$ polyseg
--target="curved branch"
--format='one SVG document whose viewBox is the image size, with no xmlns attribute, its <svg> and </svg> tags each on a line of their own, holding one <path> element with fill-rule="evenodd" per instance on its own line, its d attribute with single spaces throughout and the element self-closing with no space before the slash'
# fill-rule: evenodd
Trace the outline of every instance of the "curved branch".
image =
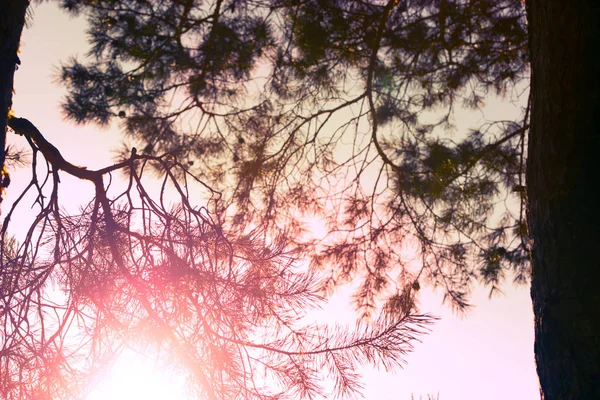
<svg viewBox="0 0 600 400">
<path fill-rule="evenodd" d="M 135 147 L 132 149 L 131 158 L 127 160 L 99 170 L 89 170 L 83 166 L 77 166 L 65 160 L 57 148 L 49 142 L 35 126 L 35 125 L 25 118 L 9 117 L 8 122 L 8 126 L 18 134 L 22 135 L 32 140 L 48 162 L 52 165 L 55 170 L 62 170 L 73 176 L 83 180 L 87 180 L 95 182 L 105 174 L 128 166 L 132 160 L 146 158 L 142 156 L 137 156 Z"/>
<path fill-rule="evenodd" d="M 367 94 L 371 116 L 372 129 L 371 134 L 372 139 L 378 154 L 385 164 L 389 165 L 398 175 L 401 175 L 401 170 L 387 155 L 381 146 L 377 138 L 378 125 L 374 98 L 373 97 L 373 81 L 377 56 L 379 49 L 385 26 L 394 7 L 398 2 L 398 0 L 390 0 L 386 5 L 383 11 L 383 14 L 378 27 L 376 37 L 374 41 L 373 48 L 370 56 L 369 65 L 367 72 Z"/>
</svg>

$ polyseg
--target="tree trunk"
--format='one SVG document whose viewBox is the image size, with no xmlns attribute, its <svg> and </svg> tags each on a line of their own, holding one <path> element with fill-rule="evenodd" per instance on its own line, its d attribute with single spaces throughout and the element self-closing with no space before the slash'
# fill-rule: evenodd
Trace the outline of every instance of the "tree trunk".
<svg viewBox="0 0 600 400">
<path fill-rule="evenodd" d="M 554 0 L 528 0 L 527 7 L 529 24 L 532 71 L 532 106 L 527 175 L 530 231 L 532 242 L 532 296 L 535 319 L 535 354 L 542 395 L 545 400 L 600 399 L 600 205 L 597 194 L 600 190 L 600 9 L 596 0 L 576 1 Z"/>
<path fill-rule="evenodd" d="M 0 8 L 0 207 L 1 205 L 3 192 L 9 183 L 8 175 L 5 169 L 5 155 L 7 118 L 8 112 L 12 105 L 13 83 L 15 69 L 19 59 L 17 55 L 21 35 L 25 21 L 26 10 L 29 4 L 29 0 L 3 0 L 3 4 Z"/>
</svg>

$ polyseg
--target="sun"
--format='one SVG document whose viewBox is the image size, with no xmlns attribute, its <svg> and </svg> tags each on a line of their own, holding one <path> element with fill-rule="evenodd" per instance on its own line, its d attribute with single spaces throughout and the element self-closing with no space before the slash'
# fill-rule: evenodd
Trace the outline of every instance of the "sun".
<svg viewBox="0 0 600 400">
<path fill-rule="evenodd" d="M 91 391 L 85 399 L 90 400 L 162 400 L 166 399 L 175 400 L 187 400 L 192 398 L 186 388 L 185 377 L 174 369 L 161 364 L 156 357 L 130 350 L 125 350 L 118 358 L 115 364 L 108 371 L 104 371 L 94 384 Z"/>
</svg>

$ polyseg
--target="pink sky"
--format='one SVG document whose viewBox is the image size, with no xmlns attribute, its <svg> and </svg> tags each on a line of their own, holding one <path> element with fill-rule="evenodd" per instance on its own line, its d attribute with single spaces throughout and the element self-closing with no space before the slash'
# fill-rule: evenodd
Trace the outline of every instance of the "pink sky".
<svg viewBox="0 0 600 400">
<path fill-rule="evenodd" d="M 412 393 L 416 397 L 439 393 L 440 400 L 503 400 L 508 399 L 531 400 L 540 398 L 533 354 L 533 316 L 528 287 L 514 287 L 509 284 L 503 288 L 505 294 L 488 301 L 486 288 L 476 288 L 471 301 L 476 306 L 464 317 L 453 315 L 450 309 L 441 305 L 441 298 L 422 288 L 421 306 L 423 312 L 429 312 L 441 317 L 440 321 L 432 327 L 432 332 L 416 345 L 405 369 L 391 373 L 365 369 L 366 398 L 372 400 L 409 400 Z M 86 50 L 84 21 L 69 18 L 52 3 L 35 7 L 31 27 L 25 30 L 21 46 L 21 65 L 16 74 L 14 108 L 17 115 L 31 120 L 62 153 L 71 162 L 93 168 L 108 164 L 112 156 L 111 150 L 119 147 L 119 133 L 90 126 L 78 127 L 62 121 L 58 102 L 65 92 L 53 82 L 53 76 L 59 63 L 76 54 L 83 56 Z M 24 185 L 28 170 L 12 174 L 13 182 L 8 191 L 5 207 L 18 195 L 20 186 Z M 87 189 L 87 183 L 70 182 L 60 191 L 78 193 Z M 330 306 L 334 310 L 352 319 L 352 312 L 342 300 Z M 23 139 L 12 137 L 11 142 L 24 147 Z M 99 384 L 104 388 L 116 385 L 108 380 Z M 101 396 L 103 388 L 92 399 L 110 398 Z"/>
</svg>

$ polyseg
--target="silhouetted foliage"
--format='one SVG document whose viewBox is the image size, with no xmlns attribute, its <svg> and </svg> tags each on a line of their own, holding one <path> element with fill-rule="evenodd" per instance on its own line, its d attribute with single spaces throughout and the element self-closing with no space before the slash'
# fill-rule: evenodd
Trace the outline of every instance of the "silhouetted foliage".
<svg viewBox="0 0 600 400">
<path fill-rule="evenodd" d="M 346 398 L 361 388 L 354 366 L 366 362 L 387 368 L 395 366 L 432 317 L 416 314 L 415 299 L 422 282 L 441 287 L 452 304 L 464 310 L 473 279 L 480 278 L 495 290 L 506 272 L 513 269 L 521 282 L 528 278 L 523 172 L 528 106 L 521 121 L 494 121 L 450 138 L 456 108 L 481 109 L 487 94 L 513 91 L 527 74 L 526 30 L 521 1 L 323 1 L 63 0 L 63 8 L 89 17 L 91 47 L 88 60 L 71 60 L 59 73 L 70 92 L 63 105 L 66 116 L 80 123 L 119 124 L 141 152 L 126 150 L 115 164 L 94 172 L 68 163 L 32 124 L 12 116 L 8 124 L 25 138 L 32 151 L 32 178 L 24 193 L 33 193 L 37 214 L 21 243 L 9 237 L 13 210 L 23 206 L 24 194 L 5 215 L 2 231 L 2 301 L 1 394 L 8 399 L 61 398 L 80 394 L 90 373 L 109 361 L 132 336 L 166 349 L 190 372 L 192 382 L 210 398 L 307 398 L 321 393 Z M 361 283 L 354 303 L 366 318 L 354 331 L 306 325 L 304 312 L 318 305 L 327 291 L 358 277 Z M 93 183 L 96 192 L 78 214 L 62 210 L 59 175 L 66 173 Z M 329 235 L 314 239 L 304 224 L 312 214 L 326 219 Z M 406 252 L 405 243 L 416 243 L 418 264 Z M 112 175 L 126 170 L 128 180 L 122 188 Z M 147 180 L 150 170 L 163 183 L 158 188 Z M 312 262 L 308 270 L 301 261 L 307 257 Z M 329 377 L 333 387 L 320 386 Z"/>
<path fill-rule="evenodd" d="M 263 230 L 240 234 L 219 220 L 220 194 L 201 181 L 171 156 L 138 155 L 134 148 L 126 160 L 96 171 L 70 164 L 30 121 L 9 116 L 9 126 L 26 138 L 33 152 L 30 183 L 8 211 L 2 224 L 0 291 L 1 324 L 0 395 L 5 399 L 74 399 L 88 388 L 90 375 L 112 361 L 126 345 L 140 342 L 169 354 L 190 376 L 191 386 L 212 399 L 312 398 L 317 395 L 347 398 L 362 388 L 355 366 L 364 363 L 391 368 L 398 366 L 418 336 L 433 319 L 416 313 L 412 296 L 407 293 L 399 307 L 383 309 L 378 320 L 349 329 L 311 323 L 309 311 L 323 304 L 320 277 L 304 268 L 282 237 L 266 238 Z M 67 174 L 92 183 L 95 190 L 89 203 L 75 213 L 63 211 L 60 176 Z M 8 235 L 14 211 L 22 206 L 29 193 L 35 198 L 33 219 L 21 243 Z M 119 170 L 128 170 L 128 181 L 120 184 L 112 175 Z M 152 166 L 162 172 L 159 181 L 147 171 Z"/>
<path fill-rule="evenodd" d="M 481 108 L 487 95 L 525 90 L 528 60 L 524 8 L 520 0 L 490 1 L 425 0 L 419 1 L 345 1 L 295 0 L 247 1 L 232 0 L 171 2 L 114 0 L 106 2 L 64 1 L 65 9 L 85 13 L 90 22 L 90 60 L 73 60 L 64 66 L 60 76 L 71 92 L 64 105 L 65 114 L 76 121 L 109 124 L 117 116 L 129 138 L 150 154 L 171 154 L 193 166 L 193 170 L 224 193 L 228 216 L 240 232 L 258 226 L 293 240 L 301 237 L 303 216 L 317 214 L 326 217 L 329 235 L 318 243 L 297 239 L 297 246 L 312 257 L 312 266 L 330 271 L 329 288 L 359 276 L 364 281 L 356 296 L 356 305 L 368 316 L 378 298 L 395 298 L 407 286 L 419 280 L 442 288 L 451 303 L 461 309 L 467 306 L 469 289 L 476 277 L 497 290 L 506 272 L 513 270 L 516 281 L 525 282 L 530 274 L 524 217 L 524 150 L 528 116 L 528 106 L 520 121 L 490 121 L 472 131 L 452 135 L 455 110 Z M 414 242 L 420 265 L 411 264 L 401 243 Z"/>
</svg>

